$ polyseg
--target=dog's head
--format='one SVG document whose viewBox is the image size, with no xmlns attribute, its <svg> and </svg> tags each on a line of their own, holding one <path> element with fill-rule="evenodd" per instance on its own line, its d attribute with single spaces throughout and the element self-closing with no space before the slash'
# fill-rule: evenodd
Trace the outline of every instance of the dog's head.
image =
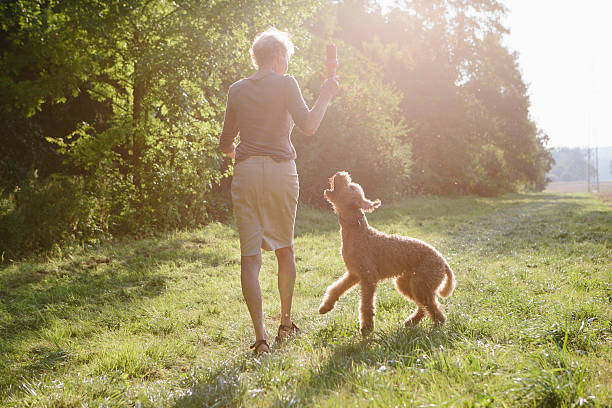
<svg viewBox="0 0 612 408">
<path fill-rule="evenodd" d="M 324 191 L 324 196 L 332 205 L 337 213 L 346 213 L 360 211 L 371 212 L 382 204 L 380 200 L 371 201 L 365 197 L 362 187 L 358 184 L 352 181 L 348 172 L 342 171 L 336 173 L 333 177 L 329 179 L 331 188 Z"/>
</svg>

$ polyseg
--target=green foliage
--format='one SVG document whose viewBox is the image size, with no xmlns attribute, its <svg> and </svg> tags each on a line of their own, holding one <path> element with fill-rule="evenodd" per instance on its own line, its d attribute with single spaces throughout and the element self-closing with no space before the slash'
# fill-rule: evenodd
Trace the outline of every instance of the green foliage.
<svg viewBox="0 0 612 408">
<path fill-rule="evenodd" d="M 51 133 L 56 135 L 64 130 L 52 117 L 58 112 L 55 108 L 60 105 L 55 105 L 48 114 L 42 115 L 32 118 L 18 111 L 8 112 L 0 110 L 0 122 L 4 125 L 0 137 L 0 182 L 0 196 L 8 194 L 21 184 L 27 182 L 32 170 L 36 169 L 40 177 L 44 178 L 53 173 L 63 170 L 61 164 L 62 159 L 56 150 L 54 145 L 45 140 L 45 135 Z M 71 109 L 67 109 L 69 115 L 73 113 Z M 68 102 L 64 107 L 71 106 Z"/>
<path fill-rule="evenodd" d="M 0 197 L 4 197 L 23 181 L 27 179 L 28 175 L 31 171 L 31 167 L 34 163 L 43 162 L 51 162 L 47 156 L 45 161 L 42 156 L 54 151 L 47 142 L 45 147 L 39 142 L 42 138 L 42 132 L 39 126 L 28 119 L 25 115 L 17 113 L 0 112 L 0 119 L 4 127 L 2 133 L 5 143 L 0 142 L 0 155 L 3 159 L 0 162 Z"/>
<path fill-rule="evenodd" d="M 322 204 L 321 191 L 335 170 L 349 170 L 371 196 L 388 199 L 411 193 L 495 195 L 524 189 L 543 189 L 551 162 L 544 135 L 529 118 L 527 89 L 518 69 L 516 56 L 502 45 L 504 7 L 496 0 L 451 1 L 431 0 L 402 1 L 387 16 L 370 1 L 248 0 L 195 1 L 147 0 L 76 0 L 39 2 L 8 0 L 0 4 L 0 83 L 6 91 L 0 96 L 0 117 L 5 125 L 0 153 L 9 159 L 0 162 L 0 196 L 6 198 L 29 183 L 28 174 L 37 169 L 41 185 L 55 173 L 81 180 L 78 194 L 86 198 L 97 228 L 111 234 L 140 233 L 194 226 L 230 215 L 226 180 L 232 169 L 216 150 L 228 86 L 253 72 L 248 49 L 255 34 L 273 25 L 291 32 L 298 51 L 291 62 L 290 72 L 301 81 L 306 99 L 312 104 L 320 91 L 326 42 L 338 43 L 342 92 L 332 103 L 314 139 L 295 132 L 303 202 Z M 19 200 L 13 214 L 30 211 L 18 207 L 27 204 Z"/>
<path fill-rule="evenodd" d="M 229 172 L 216 148 L 227 87 L 250 70 L 249 44 L 255 34 L 273 23 L 284 29 L 293 26 L 298 46 L 306 42 L 299 25 L 319 4 L 311 1 L 229 1 L 207 2 L 193 1 L 129 1 L 6 2 L 2 4 L 0 43 L 5 44 L 0 79 L 8 90 L 0 101 L 0 115 L 11 119 L 2 152 L 16 159 L 22 151 L 28 152 L 25 162 L 10 160 L 0 166 L 0 183 L 4 195 L 27 183 L 26 173 L 38 168 L 43 179 L 52 172 L 82 176 L 83 194 L 96 198 L 96 206 L 91 208 L 106 233 L 138 233 L 193 226 L 215 219 L 225 219 L 229 211 L 229 202 L 213 190 Z M 52 160 L 38 151 L 54 153 L 54 166 L 45 166 Z"/>
<path fill-rule="evenodd" d="M 0 81 L 3 91 L 0 97 L 0 112 L 20 112 L 31 117 L 45 102 L 54 103 L 66 102 L 66 96 L 77 94 L 80 80 L 88 68 L 89 63 L 78 27 L 74 25 L 70 15 L 65 8 L 77 6 L 71 2 L 62 2 L 55 0 L 46 2 L 7 0 L 0 5 L 0 47 L 3 51 L 3 57 L 0 61 Z"/>
<path fill-rule="evenodd" d="M 34 172 L 27 183 L 23 184 L 13 195 L 14 202 L 12 208 L 0 215 L 0 252 L 3 256 L 3 260 L 13 259 L 18 256 L 40 250 L 47 251 L 67 243 L 94 237 L 101 234 L 101 224 L 98 200 L 84 193 L 84 181 L 80 178 L 56 175 L 40 181 Z"/>
<path fill-rule="evenodd" d="M 511 191 L 513 187 L 508 173 L 507 164 L 504 158 L 504 152 L 499 148 L 493 145 L 488 145 L 482 147 L 480 152 L 472 164 L 472 183 L 470 190 L 482 196 L 495 196 L 501 194 L 506 191 Z"/>
<path fill-rule="evenodd" d="M 83 124 L 67 139 L 75 139 L 69 145 L 63 140 L 55 140 L 70 164 L 84 169 L 88 174 L 88 191 L 98 196 L 103 204 L 102 212 L 105 216 L 105 229 L 113 233 L 152 232 L 170 228 L 191 227 L 209 221 L 214 213 L 216 219 L 226 219 L 228 203 L 213 198 L 215 205 L 209 205 L 213 183 L 218 183 L 222 176 L 220 155 L 215 148 L 217 143 L 208 123 L 195 121 L 169 131 L 159 120 L 151 119 L 146 128 L 138 131 L 148 134 L 151 145 L 144 153 L 136 169 L 118 153 L 134 130 L 134 123 L 129 116 L 118 120 L 105 130 L 98 133 L 90 126 Z"/>
</svg>

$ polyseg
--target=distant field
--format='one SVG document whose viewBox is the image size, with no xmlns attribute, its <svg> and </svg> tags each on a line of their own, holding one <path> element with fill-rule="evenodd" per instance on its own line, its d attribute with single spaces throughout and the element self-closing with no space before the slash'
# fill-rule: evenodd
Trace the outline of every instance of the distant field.
<svg viewBox="0 0 612 408">
<path fill-rule="evenodd" d="M 577 181 L 575 182 L 557 182 L 549 183 L 546 188 L 544 192 L 562 193 L 566 193 L 587 192 L 587 181 Z M 612 181 L 607 181 L 603 182 L 600 182 L 599 185 L 600 192 L 612 192 Z M 593 192 L 594 188 L 592 185 L 591 189 Z"/>
<path fill-rule="evenodd" d="M 368 339 L 360 337 L 357 317 L 359 290 L 353 290 L 323 317 L 316 312 L 326 287 L 343 273 L 337 219 L 331 210 L 298 209 L 295 248 L 298 273 L 294 302 L 295 322 L 302 330 L 302 337 L 276 348 L 270 357 L 254 358 L 247 347 L 253 342 L 252 328 L 240 287 L 238 236 L 234 225 L 218 224 L 147 239 L 124 239 L 98 247 L 70 249 L 63 256 L 29 260 L 0 267 L 0 407 L 138 407 L 142 408 L 265 407 L 611 407 L 612 401 L 612 209 L 592 194 L 543 193 L 487 198 L 416 197 L 384 205 L 367 217 L 372 225 L 384 231 L 418 237 L 435 245 L 447 258 L 457 277 L 457 288 L 451 297 L 442 301 L 449 321 L 441 328 L 433 328 L 428 320 L 414 328 L 402 325 L 414 306 L 397 293 L 390 281 L 378 285 L 376 329 Z M 265 321 L 269 335 L 274 336 L 279 321 L 276 263 L 270 253 L 265 253 L 261 276 Z"/>
</svg>

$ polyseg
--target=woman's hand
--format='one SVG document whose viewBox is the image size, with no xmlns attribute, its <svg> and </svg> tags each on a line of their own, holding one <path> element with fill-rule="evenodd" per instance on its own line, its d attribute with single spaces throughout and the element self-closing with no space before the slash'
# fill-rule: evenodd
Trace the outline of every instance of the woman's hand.
<svg viewBox="0 0 612 408">
<path fill-rule="evenodd" d="M 340 88 L 337 75 L 325 80 L 322 85 L 319 97 L 310 111 L 309 111 L 305 128 L 301 130 L 308 135 L 311 136 L 316 132 L 325 114 L 328 105 L 331 99 L 338 93 Z"/>
<path fill-rule="evenodd" d="M 325 80 L 322 85 L 320 95 L 326 99 L 330 99 L 337 95 L 339 91 L 340 87 L 338 77 L 334 76 Z"/>
<path fill-rule="evenodd" d="M 235 146 L 236 145 L 232 144 L 231 149 L 231 151 L 224 151 L 223 153 L 233 159 L 235 159 Z"/>
</svg>

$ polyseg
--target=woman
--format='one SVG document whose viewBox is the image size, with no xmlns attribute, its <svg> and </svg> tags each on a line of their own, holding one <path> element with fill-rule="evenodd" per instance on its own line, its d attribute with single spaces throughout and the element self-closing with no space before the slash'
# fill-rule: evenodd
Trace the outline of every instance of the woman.
<svg viewBox="0 0 612 408">
<path fill-rule="evenodd" d="M 289 60 L 295 50 L 287 33 L 271 28 L 256 36 L 250 51 L 253 63 L 259 69 L 254 75 L 234 83 L 229 90 L 223 130 L 220 137 L 220 150 L 236 160 L 231 190 L 241 247 L 241 282 L 243 295 L 253 322 L 256 340 L 252 347 L 255 353 L 268 353 L 270 349 L 263 324 L 261 291 L 259 283 L 259 273 L 262 261 L 261 248 L 275 251 L 278 264 L 278 285 L 281 301 L 281 319 L 276 342 L 298 333 L 300 329 L 291 321 L 291 308 L 296 272 L 293 247 L 293 235 L 299 188 L 295 163 L 296 153 L 290 139 L 291 132 L 295 123 L 305 134 L 313 135 L 321 123 L 329 102 L 340 88 L 336 78 L 327 79 L 322 86 L 320 96 L 311 110 L 306 106 L 296 79 L 287 74 Z M 236 147 L 234 141 L 239 131 L 240 142 Z"/>
</svg>

